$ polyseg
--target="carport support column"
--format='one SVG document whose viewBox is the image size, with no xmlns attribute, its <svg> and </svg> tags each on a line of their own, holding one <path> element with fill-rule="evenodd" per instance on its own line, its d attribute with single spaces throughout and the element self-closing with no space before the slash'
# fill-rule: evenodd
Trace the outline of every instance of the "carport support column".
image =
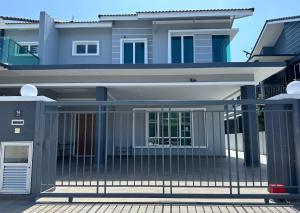
<svg viewBox="0 0 300 213">
<path fill-rule="evenodd" d="M 243 137 L 244 145 L 245 165 L 248 166 L 252 166 L 256 167 L 260 165 L 260 158 L 258 132 L 256 109 L 256 105 L 242 105 L 243 126 Z M 255 100 L 256 98 L 256 89 L 254 85 L 247 85 L 241 87 L 241 99 L 250 99 Z"/>
<path fill-rule="evenodd" d="M 105 145 L 106 137 L 106 111 L 107 106 L 100 106 L 98 109 L 98 113 L 96 117 L 96 132 L 95 155 L 97 163 L 103 164 L 105 160 L 105 153 L 106 149 Z M 96 101 L 107 101 L 107 88 L 103 87 L 96 87 Z"/>
</svg>

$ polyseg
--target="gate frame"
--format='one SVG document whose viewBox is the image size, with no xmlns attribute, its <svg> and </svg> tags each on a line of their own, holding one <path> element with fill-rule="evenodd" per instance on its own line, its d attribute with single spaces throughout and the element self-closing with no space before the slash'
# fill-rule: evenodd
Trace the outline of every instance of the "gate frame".
<svg viewBox="0 0 300 213">
<path fill-rule="evenodd" d="M 151 100 L 135 101 L 72 101 L 48 102 L 37 102 L 35 138 L 38 142 L 37 149 L 33 152 L 37 153 L 33 158 L 33 163 L 37 164 L 37 169 L 32 174 L 32 178 L 36 175 L 41 174 L 42 168 L 41 156 L 42 152 L 42 147 L 45 142 L 43 137 L 45 132 L 45 113 L 47 107 L 70 106 L 96 106 L 101 115 L 101 108 L 104 109 L 109 106 L 120 106 L 131 105 L 136 107 L 150 105 L 153 107 L 167 107 L 174 106 L 178 107 L 182 106 L 197 107 L 200 105 L 224 105 L 224 112 L 228 110 L 228 105 L 262 105 L 271 104 L 283 105 L 287 104 L 292 106 L 294 134 L 294 149 L 295 147 L 297 183 L 298 193 L 254 194 L 232 194 L 232 190 L 227 194 L 187 194 L 181 193 L 179 194 L 167 193 L 106 193 L 106 191 L 103 193 L 91 193 L 60 193 L 42 192 L 38 190 L 39 186 L 32 189 L 32 196 L 36 199 L 43 197 L 68 197 L 70 202 L 76 197 L 80 198 L 84 197 L 97 198 L 191 198 L 196 199 L 201 198 L 220 199 L 224 198 L 239 199 L 264 199 L 267 204 L 270 199 L 278 199 L 282 200 L 291 199 L 300 199 L 299 185 L 300 181 L 300 143 L 297 143 L 298 138 L 300 138 L 300 100 L 293 99 L 277 100 L 263 100 L 247 99 L 243 100 L 202 100 L 190 101 L 192 100 L 183 101 L 179 100 L 175 101 Z M 41 177 L 37 177 L 35 181 L 36 186 L 41 185 Z"/>
</svg>

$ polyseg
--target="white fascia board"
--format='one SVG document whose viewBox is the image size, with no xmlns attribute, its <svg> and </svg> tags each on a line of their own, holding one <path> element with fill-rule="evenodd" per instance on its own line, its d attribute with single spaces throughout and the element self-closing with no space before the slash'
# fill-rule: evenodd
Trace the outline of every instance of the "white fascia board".
<svg viewBox="0 0 300 213">
<path fill-rule="evenodd" d="M 266 24 L 262 32 L 260 37 L 255 46 L 251 56 L 260 54 L 261 51 L 263 47 L 274 46 L 284 28 L 284 24 L 282 23 L 275 23 L 271 22 Z"/>
<path fill-rule="evenodd" d="M 172 12 L 152 13 L 137 13 L 138 19 L 147 19 L 166 18 L 182 18 L 201 17 L 220 17 L 224 16 L 235 17 L 235 19 L 241 18 L 254 15 L 252 10 L 240 10 L 238 11 L 210 11 L 182 12 Z"/>
<path fill-rule="evenodd" d="M 164 86 L 162 87 L 187 86 L 212 86 L 216 85 L 220 86 L 229 86 L 234 85 L 232 86 L 251 85 L 256 85 L 255 81 L 233 81 L 227 82 L 223 81 L 225 82 L 164 82 L 142 83 L 90 83 L 33 83 L 35 86 L 41 88 L 41 87 L 52 88 L 84 88 L 82 87 L 88 88 L 92 88 L 101 86 L 106 87 L 156 87 L 160 86 L 158 87 Z M 0 88 L 9 88 L 20 87 L 24 85 L 25 84 L 16 83 L 14 84 L 0 84 Z"/>
<path fill-rule="evenodd" d="M 39 29 L 39 24 L 6 24 L 4 25 L 0 25 L 0 29 L 19 29 L 24 30 Z"/>
<path fill-rule="evenodd" d="M 153 21 L 152 23 L 157 25 L 172 24 L 187 24 L 204 23 L 231 23 L 232 21 L 232 19 L 205 19 L 201 20 L 167 20 L 157 21 Z"/>
<path fill-rule="evenodd" d="M 55 26 L 57 29 L 72 28 L 111 28 L 112 26 L 112 22 L 101 22 L 97 23 L 56 23 Z"/>
</svg>

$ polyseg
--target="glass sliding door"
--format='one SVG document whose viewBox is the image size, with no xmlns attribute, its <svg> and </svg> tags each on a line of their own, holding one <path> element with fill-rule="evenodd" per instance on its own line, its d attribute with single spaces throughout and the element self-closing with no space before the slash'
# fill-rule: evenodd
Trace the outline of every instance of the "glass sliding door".
<svg viewBox="0 0 300 213">
<path fill-rule="evenodd" d="M 136 42 L 135 45 L 135 55 L 134 53 L 135 60 L 135 64 L 144 64 L 145 62 L 145 43 L 141 42 Z"/>
<path fill-rule="evenodd" d="M 181 37 L 175 36 L 177 37 L 172 37 L 171 40 L 171 49 L 172 59 L 172 63 L 182 63 L 181 60 Z"/>
<path fill-rule="evenodd" d="M 230 37 L 227 35 L 213 35 L 212 38 L 213 57 L 213 62 L 230 62 Z"/>
<path fill-rule="evenodd" d="M 124 40 L 123 45 L 123 63 L 126 64 L 143 64 L 147 63 L 146 52 L 146 43 L 145 41 L 133 40 Z"/>
<path fill-rule="evenodd" d="M 194 54 L 193 41 L 193 37 L 191 36 L 184 36 L 183 39 L 183 43 L 184 49 L 183 56 L 184 62 L 182 63 L 193 63 L 194 61 Z"/>
<path fill-rule="evenodd" d="M 172 36 L 171 39 L 171 62 L 174 63 L 194 63 L 194 41 L 193 36 Z"/>
<path fill-rule="evenodd" d="M 124 53 L 123 57 L 124 55 L 124 64 L 133 64 L 133 43 L 124 43 L 124 51 L 123 55 Z"/>
</svg>

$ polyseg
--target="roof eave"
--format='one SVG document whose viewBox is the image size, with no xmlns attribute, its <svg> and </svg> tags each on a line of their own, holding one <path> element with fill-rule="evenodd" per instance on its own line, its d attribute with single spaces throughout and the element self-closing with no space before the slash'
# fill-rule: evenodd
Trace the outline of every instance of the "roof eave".
<svg viewBox="0 0 300 213">
<path fill-rule="evenodd" d="M 234 19 L 244 18 L 245 17 L 252 16 L 254 11 L 254 7 L 249 9 L 244 9 L 222 10 L 218 10 L 188 11 L 177 11 L 155 12 L 137 12 L 136 14 L 120 15 L 98 15 L 100 21 L 109 21 L 130 20 L 147 20 L 160 19 L 181 18 L 193 18 L 214 17 L 230 17 Z"/>
</svg>

